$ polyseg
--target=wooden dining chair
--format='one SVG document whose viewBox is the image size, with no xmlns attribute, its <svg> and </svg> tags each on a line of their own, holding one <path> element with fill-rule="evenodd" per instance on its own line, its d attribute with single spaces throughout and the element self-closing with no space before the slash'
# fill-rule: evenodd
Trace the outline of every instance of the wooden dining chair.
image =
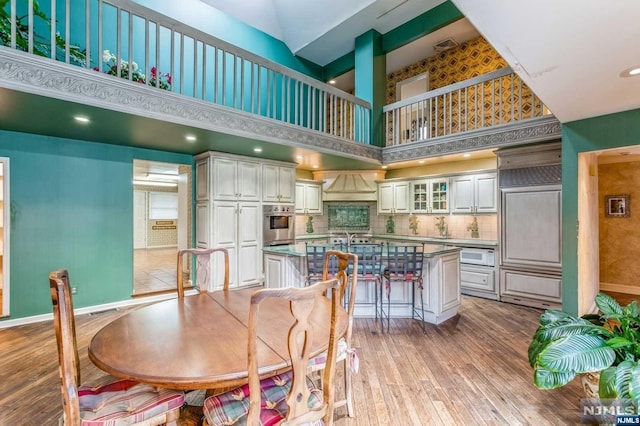
<svg viewBox="0 0 640 426">
<path fill-rule="evenodd" d="M 77 349 L 73 304 L 70 292 L 69 274 L 64 268 L 50 273 L 49 277 L 51 298 L 53 306 L 54 325 L 57 343 L 63 407 L 63 416 L 60 423 L 69 426 L 89 424 L 94 426 L 120 424 L 149 426 L 176 423 L 180 415 L 180 409 L 184 402 L 184 396 L 182 392 L 158 388 L 133 381 L 105 375 L 97 380 L 81 385 L 79 357 Z"/>
<path fill-rule="evenodd" d="M 223 290 L 228 290 L 229 286 L 229 254 L 226 248 L 219 247 L 215 248 L 199 248 L 183 249 L 178 251 L 177 266 L 177 290 L 179 299 L 184 297 L 183 259 L 185 254 L 190 254 L 194 256 L 196 260 L 196 267 L 195 274 L 196 280 L 195 285 L 201 293 L 208 291 L 210 283 L 210 274 L 211 276 L 210 261 L 214 252 L 222 252 L 224 255 L 224 279 Z"/>
<path fill-rule="evenodd" d="M 328 250 L 325 254 L 323 273 L 323 279 L 336 278 L 340 282 L 339 298 L 348 313 L 348 325 L 345 335 L 339 338 L 337 351 L 336 362 L 343 362 L 344 389 L 345 395 L 344 399 L 336 400 L 334 404 L 334 409 L 346 405 L 349 418 L 355 416 L 352 394 L 352 374 L 357 371 L 357 354 L 351 343 L 357 284 L 358 258 L 357 254 L 344 252 L 337 250 Z M 310 360 L 308 368 L 309 373 L 324 370 L 328 354 L 324 352 Z"/>
<path fill-rule="evenodd" d="M 203 407 L 203 411 L 207 425 L 215 425 L 246 424 L 252 426 L 275 424 L 283 420 L 285 425 L 318 424 L 332 425 L 333 421 L 333 405 L 335 366 L 338 338 L 336 328 L 338 311 L 342 309 L 339 299 L 339 280 L 333 279 L 301 288 L 278 288 L 258 290 L 252 293 L 248 325 L 248 384 L 223 394 L 206 398 Z M 261 302 L 268 298 L 280 298 L 289 301 L 291 314 L 295 320 L 289 330 L 287 340 L 292 370 L 286 373 L 260 380 L 259 369 L 257 328 L 259 323 L 259 309 Z M 311 339 L 318 338 L 319 333 L 315 333 L 313 322 L 319 320 L 331 326 L 327 341 L 328 351 L 327 365 L 323 374 L 323 390 L 318 389 L 307 375 L 307 365 L 310 357 Z M 329 290 L 331 295 L 331 312 L 328 318 L 312 318 L 312 312 L 316 301 L 324 297 Z"/>
</svg>

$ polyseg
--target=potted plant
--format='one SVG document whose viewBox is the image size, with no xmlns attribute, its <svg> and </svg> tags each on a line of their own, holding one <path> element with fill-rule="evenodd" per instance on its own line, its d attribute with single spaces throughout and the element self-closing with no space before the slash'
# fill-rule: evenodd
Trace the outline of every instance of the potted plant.
<svg viewBox="0 0 640 426">
<path fill-rule="evenodd" d="M 540 324 L 528 349 L 529 364 L 534 368 L 534 385 L 542 389 L 552 389 L 566 385 L 579 374 L 588 373 L 599 373 L 598 397 L 603 398 L 631 399 L 637 408 L 640 398 L 640 366 L 637 362 L 640 358 L 640 314 L 637 302 L 634 301 L 623 307 L 611 297 L 601 293 L 596 296 L 595 302 L 600 312 L 579 317 L 556 310 L 548 310 L 540 317 Z"/>
</svg>

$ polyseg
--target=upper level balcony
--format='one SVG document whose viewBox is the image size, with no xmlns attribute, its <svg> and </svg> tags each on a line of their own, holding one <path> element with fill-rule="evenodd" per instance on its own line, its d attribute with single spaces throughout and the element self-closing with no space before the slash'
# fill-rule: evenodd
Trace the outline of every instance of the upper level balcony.
<svg viewBox="0 0 640 426">
<path fill-rule="evenodd" d="M 0 88 L 53 98 L 175 124 L 362 160 L 366 163 L 392 162 L 404 159 L 525 142 L 559 135 L 559 125 L 542 103 L 509 68 L 422 94 L 384 107 L 385 147 L 372 146 L 372 109 L 369 103 L 309 76 L 260 57 L 129 0 L 52 0 L 43 4 L 33 0 L 0 0 Z M 133 145 L 167 149 L 162 141 L 129 141 Z M 473 139 L 488 133 L 494 135 L 489 142 L 474 145 Z M 549 127 L 540 132 L 540 125 Z"/>
</svg>

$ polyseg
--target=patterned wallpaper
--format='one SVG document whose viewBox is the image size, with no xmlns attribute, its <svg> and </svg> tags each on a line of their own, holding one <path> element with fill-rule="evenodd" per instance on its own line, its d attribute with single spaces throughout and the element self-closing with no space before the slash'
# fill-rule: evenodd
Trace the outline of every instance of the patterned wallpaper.
<svg viewBox="0 0 640 426">
<path fill-rule="evenodd" d="M 437 97 L 437 101 L 426 102 L 411 112 L 412 117 L 400 125 L 406 140 L 416 140 L 494 125 L 493 117 L 499 118 L 503 122 L 519 118 L 521 112 L 523 117 L 531 116 L 533 107 L 536 114 L 540 113 L 541 105 L 538 99 L 532 99 L 530 90 L 517 76 L 512 80 L 506 77 L 502 79 L 501 84 L 494 84 L 490 82 L 475 86 L 467 90 Z M 396 86 L 398 82 L 428 72 L 429 76 L 429 91 L 507 67 L 507 63 L 483 37 L 480 36 L 467 42 L 417 62 L 387 75 L 386 102 L 390 104 L 396 102 Z M 512 107 L 510 101 L 512 96 L 516 97 L 522 94 L 522 107 L 517 103 Z"/>
</svg>

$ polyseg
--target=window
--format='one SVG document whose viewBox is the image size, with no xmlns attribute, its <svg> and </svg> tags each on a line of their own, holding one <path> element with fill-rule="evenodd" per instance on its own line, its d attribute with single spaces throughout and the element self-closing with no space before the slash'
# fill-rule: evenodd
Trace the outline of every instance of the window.
<svg viewBox="0 0 640 426">
<path fill-rule="evenodd" d="M 178 219 L 178 198 L 177 193 L 167 193 L 149 192 L 149 219 L 153 220 L 172 219 Z"/>
</svg>

